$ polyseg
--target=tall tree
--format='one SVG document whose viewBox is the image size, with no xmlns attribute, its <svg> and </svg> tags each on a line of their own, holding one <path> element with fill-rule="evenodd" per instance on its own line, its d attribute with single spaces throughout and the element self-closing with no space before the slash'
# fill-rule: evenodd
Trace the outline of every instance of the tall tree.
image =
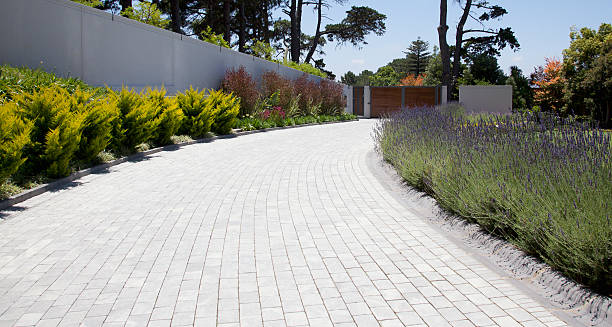
<svg viewBox="0 0 612 327">
<path fill-rule="evenodd" d="M 537 88 L 534 93 L 534 101 L 536 105 L 540 106 L 542 111 L 549 111 L 560 114 L 564 104 L 563 99 L 563 89 L 565 82 L 561 72 L 562 68 L 562 63 L 560 60 L 553 58 L 546 58 L 546 65 L 537 67 L 531 75 L 532 82 Z"/>
<path fill-rule="evenodd" d="M 423 81 L 423 85 L 428 86 L 437 86 L 441 84 L 442 78 L 442 62 L 440 53 L 438 52 L 438 48 L 434 45 L 433 53 L 429 61 L 424 74 L 425 76 Z"/>
<path fill-rule="evenodd" d="M 178 33 L 183 33 L 181 28 L 182 24 L 181 15 L 181 11 L 180 7 L 179 0 L 170 0 L 171 12 L 171 19 L 172 31 Z"/>
<path fill-rule="evenodd" d="M 223 36 L 224 40 L 229 44 L 231 43 L 231 0 L 223 0 L 223 28 L 224 26 Z"/>
<path fill-rule="evenodd" d="M 121 11 L 126 10 L 128 8 L 132 7 L 132 0 L 119 0 L 120 5 L 121 7 Z"/>
<path fill-rule="evenodd" d="M 563 51 L 564 59 L 562 66 L 562 75 L 566 82 L 563 90 L 565 102 L 564 111 L 570 113 L 589 117 L 600 122 L 602 127 L 612 128 L 612 24 L 601 24 L 598 30 L 583 28 L 579 30 L 573 29 L 570 35 L 571 42 L 569 48 Z"/>
<path fill-rule="evenodd" d="M 492 85 L 500 85 L 505 84 L 507 78 L 499 66 L 497 59 L 495 56 L 484 54 L 480 54 L 471 59 L 469 70 L 471 75 L 474 81 L 480 81 L 485 82 Z"/>
<path fill-rule="evenodd" d="M 338 24 L 328 24 L 324 31 L 320 31 L 320 18 L 321 16 L 320 9 L 324 5 L 319 5 L 319 23 L 309 52 L 305 60 L 306 63 L 311 60 L 320 38 L 327 35 L 328 40 L 333 42 L 335 40 L 343 44 L 348 42 L 356 46 L 363 44 L 368 44 L 365 40 L 365 36 L 372 32 L 379 36 L 385 34 L 386 28 L 384 21 L 386 16 L 369 7 L 357 7 L 353 6 L 350 10 L 346 12 L 347 16 Z M 324 2 L 319 0 L 319 4 Z M 336 2 L 341 3 L 344 1 L 337 1 Z"/>
<path fill-rule="evenodd" d="M 531 108 L 533 103 L 533 98 L 531 89 L 528 78 L 524 76 L 522 71 L 519 67 L 515 66 L 510 66 L 510 75 L 507 79 L 506 84 L 513 86 L 513 110 L 522 111 Z"/>
<path fill-rule="evenodd" d="M 431 54 L 429 51 L 429 42 L 424 41 L 418 36 L 417 40 L 411 42 L 411 44 L 404 53 L 408 61 L 409 69 L 409 73 L 417 76 L 421 75 L 424 71 L 426 67 Z"/>
<path fill-rule="evenodd" d="M 290 51 L 291 60 L 297 63 L 300 61 L 301 46 L 300 42 L 302 33 L 301 28 L 302 10 L 304 5 L 303 0 L 291 0 L 290 10 L 289 13 L 291 25 L 290 32 L 290 40 L 291 44 Z"/>
<path fill-rule="evenodd" d="M 399 85 L 401 78 L 401 76 L 394 71 L 390 66 L 384 66 L 379 68 L 375 74 L 370 78 L 370 85 L 375 86 L 392 86 Z"/>
<path fill-rule="evenodd" d="M 461 58 L 471 52 L 472 54 L 484 53 L 490 55 L 499 55 L 500 51 L 508 46 L 513 49 L 518 49 L 520 46 L 511 28 L 500 28 L 496 30 L 492 28 L 486 28 L 485 23 L 491 20 L 500 18 L 508 13 L 507 10 L 498 5 L 492 5 L 486 0 L 467 0 L 458 2 L 463 3 L 462 14 L 456 28 L 455 40 L 452 71 L 450 76 L 446 77 L 446 68 L 450 69 L 450 52 L 443 49 L 449 46 L 446 41 L 446 33 L 449 27 L 446 25 L 447 11 L 447 0 L 441 0 L 440 13 L 440 25 L 438 28 L 442 62 L 443 64 L 443 84 L 450 88 L 448 95 L 454 94 L 458 78 L 461 72 Z M 477 28 L 465 28 L 469 18 L 478 24 Z"/>
<path fill-rule="evenodd" d="M 449 46 L 447 42 L 447 34 L 449 27 L 447 24 L 447 0 L 440 0 L 440 22 L 438 28 L 437 28 L 439 40 L 440 54 L 442 65 L 442 70 L 441 83 L 449 88 L 451 87 L 451 81 L 452 81 L 450 69 L 450 50 Z M 447 92 L 447 96 L 450 101 L 451 96 L 450 92 Z"/>
<path fill-rule="evenodd" d="M 357 76 L 351 71 L 349 71 L 342 76 L 341 77 L 341 83 L 348 85 L 356 85 L 357 81 Z"/>
</svg>

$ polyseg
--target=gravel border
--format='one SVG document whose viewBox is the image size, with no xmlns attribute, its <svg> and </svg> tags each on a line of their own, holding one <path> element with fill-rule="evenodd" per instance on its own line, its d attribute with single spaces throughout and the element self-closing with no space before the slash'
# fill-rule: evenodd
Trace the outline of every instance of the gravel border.
<svg viewBox="0 0 612 327">
<path fill-rule="evenodd" d="M 26 190 L 23 192 L 12 196 L 7 199 L 0 201 L 0 210 L 3 210 L 51 190 L 55 190 L 60 188 L 66 184 L 85 176 L 102 171 L 125 162 L 134 161 L 138 161 L 151 155 L 163 151 L 167 151 L 176 150 L 184 146 L 200 143 L 208 143 L 220 139 L 232 138 L 245 135 L 287 129 L 312 126 L 331 124 L 354 122 L 359 120 L 359 118 L 353 120 L 316 123 L 269 128 L 249 131 L 234 130 L 233 134 L 213 136 L 212 137 L 195 140 L 178 144 L 173 144 L 160 147 L 141 152 L 117 159 L 107 163 L 102 164 L 75 172 L 66 177 L 55 180 L 49 183 L 40 185 L 34 188 Z"/>
<path fill-rule="evenodd" d="M 507 241 L 494 236 L 485 231 L 477 224 L 471 223 L 460 217 L 450 214 L 437 206 L 436 200 L 424 193 L 417 191 L 405 183 L 394 168 L 382 159 L 378 153 L 372 151 L 368 156 L 368 165 L 385 186 L 389 188 L 407 208 L 420 216 L 425 217 L 434 225 L 458 242 L 463 243 L 468 250 L 475 252 L 497 270 L 508 275 L 524 286 L 529 291 L 547 303 L 565 318 L 569 318 L 566 322 L 571 325 L 604 326 L 612 326 L 612 298 L 594 292 L 582 285 L 562 275 L 540 260 L 527 254 Z"/>
</svg>

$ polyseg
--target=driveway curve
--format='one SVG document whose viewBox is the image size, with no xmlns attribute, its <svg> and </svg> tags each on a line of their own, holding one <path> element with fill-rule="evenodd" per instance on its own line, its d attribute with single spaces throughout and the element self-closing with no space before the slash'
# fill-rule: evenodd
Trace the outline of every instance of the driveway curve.
<svg viewBox="0 0 612 327">
<path fill-rule="evenodd" d="M 549 308 L 513 284 L 508 277 L 486 265 L 409 209 L 376 177 L 367 159 L 373 148 L 371 133 L 375 120 L 273 131 L 189 146 L 176 151 L 161 152 L 139 162 L 127 162 L 111 168 L 108 173 L 90 175 L 61 190 L 37 196 L 4 213 L 5 222 L 0 223 L 0 326 L 380 326 L 424 325 L 435 326 L 564 326 L 564 322 Z"/>
</svg>

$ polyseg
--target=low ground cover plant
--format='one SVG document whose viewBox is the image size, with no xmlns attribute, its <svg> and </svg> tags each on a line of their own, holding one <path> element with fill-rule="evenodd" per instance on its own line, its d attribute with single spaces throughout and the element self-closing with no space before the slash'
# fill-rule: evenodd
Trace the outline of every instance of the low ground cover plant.
<svg viewBox="0 0 612 327">
<path fill-rule="evenodd" d="M 5 101 L 10 101 L 13 95 L 23 93 L 30 93 L 37 91 L 41 88 L 48 87 L 54 85 L 64 89 L 71 93 L 78 89 L 83 90 L 94 90 L 98 93 L 103 94 L 107 91 L 102 88 L 95 88 L 90 86 L 78 79 L 70 77 L 64 78 L 46 72 L 41 69 L 32 69 L 24 67 L 17 68 L 6 65 L 0 65 L 0 104 L 3 97 Z"/>
<path fill-rule="evenodd" d="M 612 293 L 612 235 L 610 199 L 612 192 L 612 139 L 611 134 L 584 124 L 544 115 L 481 116 L 477 117 L 466 116 L 457 110 L 448 111 L 429 108 L 417 108 L 392 115 L 380 122 L 375 131 L 378 148 L 385 160 L 392 164 L 409 184 L 432 195 L 443 208 L 480 225 L 491 233 L 504 237 L 529 253 L 534 254 L 564 274 L 607 295 Z"/>
</svg>

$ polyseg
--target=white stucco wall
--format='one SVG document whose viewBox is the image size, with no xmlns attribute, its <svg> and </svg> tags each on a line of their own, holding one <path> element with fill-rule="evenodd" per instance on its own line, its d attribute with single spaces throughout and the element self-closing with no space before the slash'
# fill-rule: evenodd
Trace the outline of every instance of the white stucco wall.
<svg viewBox="0 0 612 327">
<path fill-rule="evenodd" d="M 256 81 L 265 71 L 275 71 L 288 78 L 295 79 L 304 73 L 275 63 L 131 20 L 66 0 L 0 0 L 0 64 L 40 68 L 64 77 L 77 77 L 94 86 L 109 86 L 116 89 L 124 85 L 138 89 L 148 86 L 157 87 L 164 85 L 170 94 L 183 90 L 191 85 L 198 88 L 218 88 L 227 69 L 245 66 Z M 309 75 L 314 80 L 321 80 L 318 76 Z"/>
<path fill-rule="evenodd" d="M 496 85 L 494 86 L 459 86 L 459 102 L 468 112 L 512 113 L 512 86 L 508 85 Z"/>
</svg>

